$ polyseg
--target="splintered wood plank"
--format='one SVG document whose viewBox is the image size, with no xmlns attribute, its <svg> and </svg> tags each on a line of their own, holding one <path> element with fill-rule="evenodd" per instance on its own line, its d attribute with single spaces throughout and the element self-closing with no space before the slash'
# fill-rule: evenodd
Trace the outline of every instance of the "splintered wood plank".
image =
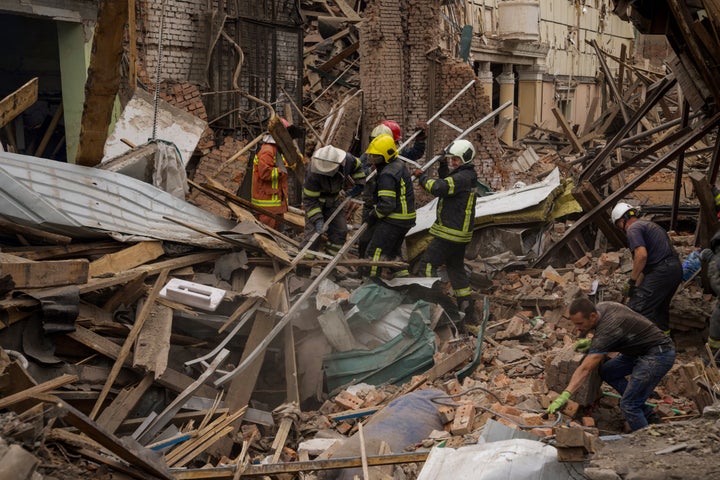
<svg viewBox="0 0 720 480">
<path fill-rule="evenodd" d="M 167 368 L 172 326 L 173 311 L 169 308 L 155 303 L 152 307 L 148 317 L 139 334 L 134 349 L 133 368 L 139 368 L 147 372 L 153 372 L 156 379 L 163 374 Z"/>
<path fill-rule="evenodd" d="M 92 331 L 80 325 L 76 325 L 76 331 L 65 335 L 81 344 L 111 359 L 117 359 L 120 354 L 121 346 L 115 343 L 107 338 Z M 188 386 L 194 382 L 194 379 L 178 371 L 168 368 L 163 375 L 156 380 L 158 384 L 175 392 L 181 392 Z M 196 393 L 206 398 L 214 398 L 218 391 L 209 386 L 205 385 Z M 122 366 L 129 368 L 133 367 L 130 360 L 126 358 Z"/>
<path fill-rule="evenodd" d="M 95 419 L 106 397 L 126 359 L 148 315 L 166 280 L 169 273 L 169 269 L 164 269 L 157 278 L 152 290 L 142 308 L 138 313 L 136 320 L 124 343 L 107 379 L 104 385 L 99 397 L 90 414 L 91 419 Z"/>
<path fill-rule="evenodd" d="M 233 410 L 238 410 L 248 404 L 255 386 L 265 355 L 264 350 L 252 363 L 244 373 L 232 379 L 228 388 L 225 402 L 225 406 Z M 244 349 L 240 362 L 249 356 L 274 328 L 276 321 L 276 316 L 263 312 L 258 312 L 255 316 L 252 328 Z M 275 283 L 270 289 L 267 296 L 271 307 L 278 309 L 282 304 L 282 299 L 285 291 L 283 283 Z M 211 454 L 230 454 L 232 443 L 228 437 L 224 437 L 210 450 Z M 233 423 L 235 433 L 240 427 L 240 421 Z"/>
<path fill-rule="evenodd" d="M 144 241 L 120 251 L 106 255 L 94 261 L 90 265 L 90 277 L 97 277 L 113 273 L 117 273 L 128 270 L 156 259 L 164 254 L 162 242 L 158 241 Z"/>
<path fill-rule="evenodd" d="M 28 388 L 17 393 L 0 398 L 0 409 L 6 408 L 10 406 L 31 398 L 33 395 L 50 391 L 74 382 L 78 379 L 76 375 L 63 374 L 64 375 L 35 386 Z"/>
<path fill-rule="evenodd" d="M 361 21 L 361 16 L 344 0 L 334 0 L 335 4 L 339 7 L 346 19 L 351 22 L 357 22 Z"/>
<path fill-rule="evenodd" d="M 147 455 L 145 449 L 126 440 L 122 441 L 63 400 L 56 397 L 52 401 L 56 405 L 55 414 L 101 445 L 119 458 L 140 469 L 162 479 L 171 480 L 175 477 L 170 474 L 166 466 L 159 461 Z"/>
<path fill-rule="evenodd" d="M 0 277 L 9 274 L 12 278 L 16 289 L 23 288 L 41 288 L 54 287 L 86 283 L 88 279 L 89 262 L 85 259 L 50 261 L 44 261 L 36 262 L 12 255 L 0 253 Z"/>
<path fill-rule="evenodd" d="M 148 373 L 138 384 L 123 389 L 117 396 L 109 406 L 105 408 L 98 418 L 97 423 L 111 433 L 115 433 L 118 428 L 136 406 L 152 384 L 154 377 L 152 373 Z"/>
<path fill-rule="evenodd" d="M 26 109 L 37 101 L 38 97 L 38 78 L 35 77 L 9 95 L 0 100 L 0 129 L 8 124 Z"/>
</svg>

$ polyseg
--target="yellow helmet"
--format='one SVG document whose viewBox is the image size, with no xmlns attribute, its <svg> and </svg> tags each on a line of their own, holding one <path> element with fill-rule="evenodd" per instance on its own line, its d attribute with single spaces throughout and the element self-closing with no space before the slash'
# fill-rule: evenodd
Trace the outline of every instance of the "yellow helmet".
<svg viewBox="0 0 720 480">
<path fill-rule="evenodd" d="M 392 135 L 388 134 L 381 134 L 373 139 L 370 143 L 366 151 L 366 155 L 379 155 L 383 157 L 385 163 L 389 163 L 398 157 L 398 153 L 396 145 Z"/>
</svg>

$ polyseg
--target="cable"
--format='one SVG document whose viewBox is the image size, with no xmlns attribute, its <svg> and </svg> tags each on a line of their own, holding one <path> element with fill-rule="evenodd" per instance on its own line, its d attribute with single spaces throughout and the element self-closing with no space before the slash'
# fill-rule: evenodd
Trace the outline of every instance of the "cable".
<svg viewBox="0 0 720 480">
<path fill-rule="evenodd" d="M 153 124 L 151 140 L 156 140 L 158 117 L 159 95 L 161 67 L 163 55 L 162 48 L 163 45 L 164 29 L 165 11 L 166 1 L 162 0 L 162 4 L 160 20 L 160 28 L 158 42 L 158 53 L 156 73 L 156 79 L 154 97 L 154 105 Z"/>
</svg>

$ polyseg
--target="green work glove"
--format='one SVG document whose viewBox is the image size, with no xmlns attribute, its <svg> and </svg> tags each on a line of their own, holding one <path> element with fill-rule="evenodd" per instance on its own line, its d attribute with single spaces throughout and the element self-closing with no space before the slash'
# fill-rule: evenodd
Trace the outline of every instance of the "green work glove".
<svg viewBox="0 0 720 480">
<path fill-rule="evenodd" d="M 634 295 L 636 286 L 636 282 L 634 280 L 630 279 L 624 285 L 622 289 L 622 296 L 627 297 L 632 297 Z"/>
<path fill-rule="evenodd" d="M 583 353 L 587 353 L 589 351 L 591 344 L 591 339 L 585 338 L 586 339 L 581 339 L 577 341 L 574 345 L 574 350 L 577 352 Z"/>
<path fill-rule="evenodd" d="M 571 396 L 571 394 L 569 391 L 565 390 L 550 404 L 547 410 L 547 413 L 552 414 L 556 413 L 559 410 L 567 403 Z"/>
</svg>

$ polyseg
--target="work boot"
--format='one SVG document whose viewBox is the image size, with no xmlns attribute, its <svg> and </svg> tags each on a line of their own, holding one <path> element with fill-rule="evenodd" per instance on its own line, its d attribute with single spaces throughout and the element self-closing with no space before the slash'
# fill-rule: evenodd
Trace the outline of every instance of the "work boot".
<svg viewBox="0 0 720 480">
<path fill-rule="evenodd" d="M 656 412 L 651 413 L 651 414 L 646 416 L 646 419 L 649 425 L 655 424 L 659 424 L 663 423 L 661 419 Z"/>
<path fill-rule="evenodd" d="M 471 298 L 464 298 L 459 302 L 458 309 L 460 312 L 464 313 L 463 321 L 462 322 L 468 325 L 477 325 L 478 321 L 477 314 L 475 307 L 475 300 Z"/>
</svg>

